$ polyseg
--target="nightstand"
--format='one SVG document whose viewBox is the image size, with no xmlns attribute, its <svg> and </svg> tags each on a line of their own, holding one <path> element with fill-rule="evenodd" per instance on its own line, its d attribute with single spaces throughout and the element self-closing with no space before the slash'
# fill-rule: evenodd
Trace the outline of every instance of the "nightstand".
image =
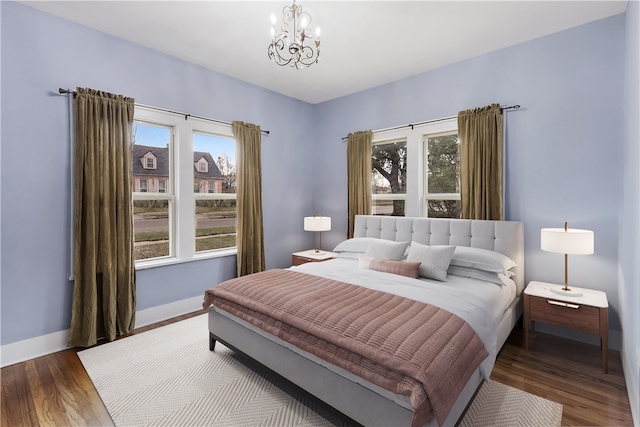
<svg viewBox="0 0 640 427">
<path fill-rule="evenodd" d="M 606 293 L 599 291 L 571 286 L 572 289 L 582 292 L 582 296 L 578 297 L 564 296 L 551 292 L 550 287 L 558 288 L 562 285 L 533 281 L 528 284 L 524 291 L 524 303 L 525 351 L 528 351 L 529 323 L 531 323 L 531 329 L 534 334 L 536 321 L 565 327 L 580 331 L 599 335 L 601 340 L 602 362 L 603 371 L 606 375 L 608 368 L 608 303 Z"/>
<path fill-rule="evenodd" d="M 292 265 L 295 266 L 303 264 L 309 262 L 320 262 L 335 258 L 336 254 L 332 252 L 325 251 L 321 251 L 317 254 L 313 249 L 304 251 L 298 252 L 292 254 Z"/>
</svg>

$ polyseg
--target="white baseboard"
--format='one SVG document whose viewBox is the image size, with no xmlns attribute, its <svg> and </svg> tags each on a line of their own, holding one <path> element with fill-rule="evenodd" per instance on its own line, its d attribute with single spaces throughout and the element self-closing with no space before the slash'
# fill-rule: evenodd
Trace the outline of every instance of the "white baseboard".
<svg viewBox="0 0 640 427">
<path fill-rule="evenodd" d="M 4 345 L 0 347 L 0 363 L 1 367 L 7 366 L 60 351 L 65 350 L 69 334 L 69 329 L 13 343 Z M 196 311 L 202 308 L 203 296 L 197 296 L 167 304 L 142 310 L 136 312 L 136 328 L 141 327 L 171 318 Z"/>
<path fill-rule="evenodd" d="M 202 309 L 203 297 L 202 295 L 190 298 L 163 305 L 142 310 L 136 312 L 136 328 L 145 326 L 188 313 L 191 313 Z"/>
</svg>

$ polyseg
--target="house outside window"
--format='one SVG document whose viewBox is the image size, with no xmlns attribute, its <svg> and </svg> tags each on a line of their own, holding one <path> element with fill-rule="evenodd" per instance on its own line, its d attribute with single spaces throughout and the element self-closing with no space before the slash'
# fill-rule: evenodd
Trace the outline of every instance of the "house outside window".
<svg viewBox="0 0 640 427">
<path fill-rule="evenodd" d="M 148 192 L 148 180 L 144 179 L 140 179 L 139 184 L 140 182 L 140 189 L 139 191 L 144 193 Z"/>
<path fill-rule="evenodd" d="M 145 192 L 141 190 L 142 185 L 133 188 L 135 251 L 136 269 L 189 261 L 195 259 L 236 254 L 235 241 L 236 225 L 235 194 L 228 194 L 226 200 L 207 200 L 216 194 L 207 194 L 208 188 L 222 188 L 222 183 L 225 179 L 215 165 L 214 159 L 220 154 L 199 149 L 194 137 L 199 133 L 229 141 L 235 155 L 235 148 L 231 126 L 191 117 L 186 121 L 183 116 L 137 106 L 134 113 L 134 141 L 132 163 L 134 182 L 146 181 Z M 185 191 L 185 183 L 193 183 L 194 191 Z M 151 165 L 149 158 L 155 159 L 154 163 L 155 169 L 145 168 Z M 213 206 L 200 207 L 201 201 L 205 201 Z M 204 199 L 194 192 L 199 187 Z M 219 204 L 226 205 L 222 210 Z"/>
<path fill-rule="evenodd" d="M 460 199 L 459 158 L 457 128 L 457 117 L 423 124 L 384 131 L 374 132 L 372 144 L 372 215 L 383 215 L 439 217 L 458 218 L 460 213 Z"/>
</svg>

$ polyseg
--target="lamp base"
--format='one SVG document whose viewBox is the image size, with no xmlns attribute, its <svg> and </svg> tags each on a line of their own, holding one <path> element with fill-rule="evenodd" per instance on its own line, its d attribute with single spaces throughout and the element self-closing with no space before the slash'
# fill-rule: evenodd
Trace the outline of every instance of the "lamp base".
<svg viewBox="0 0 640 427">
<path fill-rule="evenodd" d="M 572 289 L 565 290 L 564 287 L 551 287 L 549 290 L 554 293 L 560 295 L 570 297 L 580 297 L 584 295 L 581 291 L 577 291 Z"/>
</svg>

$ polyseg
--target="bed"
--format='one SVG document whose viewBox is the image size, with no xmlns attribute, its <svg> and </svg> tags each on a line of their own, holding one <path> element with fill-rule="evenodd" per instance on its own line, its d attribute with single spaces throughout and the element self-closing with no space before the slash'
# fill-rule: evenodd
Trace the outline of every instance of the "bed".
<svg viewBox="0 0 640 427">
<path fill-rule="evenodd" d="M 354 237 L 336 246 L 338 255 L 336 259 L 319 263 L 307 263 L 284 271 L 289 279 L 335 285 L 347 283 L 357 285 L 358 291 L 373 295 L 392 293 L 397 296 L 451 311 L 473 329 L 487 352 L 455 391 L 446 406 L 446 413 L 432 411 L 426 425 L 455 425 L 482 383 L 489 376 L 498 352 L 522 314 L 522 293 L 524 286 L 524 226 L 519 222 L 364 216 L 356 216 Z M 351 372 L 334 359 L 317 354 L 296 341 L 277 336 L 273 327 L 245 318 L 243 313 L 234 311 L 237 307 L 215 304 L 209 311 L 210 350 L 214 350 L 215 342 L 220 342 L 246 355 L 282 376 L 360 424 L 375 426 L 416 425 L 416 408 L 414 400 L 405 393 L 393 392 L 373 380 L 374 376 Z M 449 264 L 445 281 L 422 278 L 415 279 L 390 273 L 400 263 L 376 258 L 376 249 L 394 246 L 396 253 L 401 242 L 409 242 L 400 257 L 403 269 L 410 264 L 427 265 L 416 261 L 415 255 L 427 247 L 430 255 L 432 250 L 455 247 L 454 258 L 461 252 L 501 254 L 514 264 L 504 266 L 507 271 L 498 274 L 499 281 L 476 277 L 477 258 L 470 265 L 458 259 L 457 265 Z M 469 276 L 465 271 L 475 272 Z"/>
</svg>

